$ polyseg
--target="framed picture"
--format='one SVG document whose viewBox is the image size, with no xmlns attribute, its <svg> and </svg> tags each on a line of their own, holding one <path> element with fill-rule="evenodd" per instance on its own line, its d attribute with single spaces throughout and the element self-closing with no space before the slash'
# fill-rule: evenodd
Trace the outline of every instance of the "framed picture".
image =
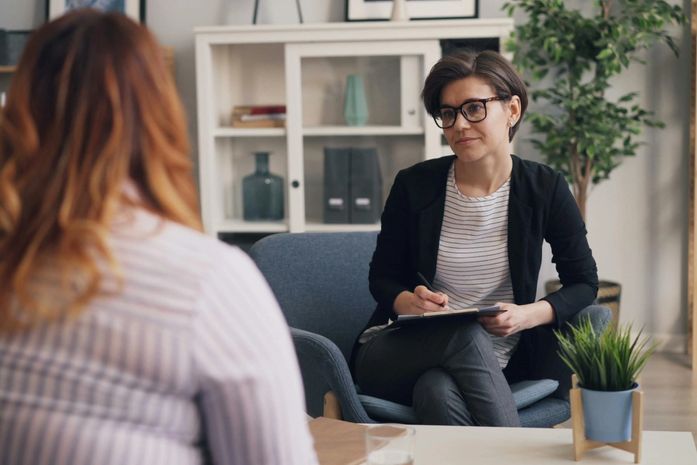
<svg viewBox="0 0 697 465">
<path fill-rule="evenodd" d="M 33 31 L 31 30 L 13 31 L 0 29 L 0 67 L 13 67 L 17 65 L 27 41 Z"/>
<path fill-rule="evenodd" d="M 478 0 L 406 0 L 407 10 L 410 19 L 434 19 L 457 18 L 476 18 L 478 14 Z M 374 20 L 386 20 L 390 18 L 393 5 L 393 1 L 379 0 L 347 0 L 347 21 Z"/>
<path fill-rule="evenodd" d="M 47 0 L 47 17 L 49 20 L 57 17 L 68 11 L 80 8 L 88 7 L 104 11 L 115 11 L 123 13 L 137 21 L 144 22 L 145 18 L 145 0 Z"/>
</svg>

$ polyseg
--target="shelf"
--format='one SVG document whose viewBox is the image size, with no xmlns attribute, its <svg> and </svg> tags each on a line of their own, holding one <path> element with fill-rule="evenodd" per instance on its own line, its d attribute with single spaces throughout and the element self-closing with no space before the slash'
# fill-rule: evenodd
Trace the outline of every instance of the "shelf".
<svg viewBox="0 0 697 465">
<path fill-rule="evenodd" d="M 288 232 L 289 230 L 287 223 L 275 222 L 250 222 L 239 220 L 226 220 L 216 224 L 215 231 L 218 233 L 269 233 Z M 379 231 L 380 227 L 380 223 L 370 224 L 335 224 L 313 223 L 307 223 L 305 230 L 309 232 L 335 232 L 358 231 Z"/>
<path fill-rule="evenodd" d="M 16 71 L 17 67 L 14 65 L 3 65 L 1 66 L 0 67 L 0 73 L 13 73 Z"/>
<path fill-rule="evenodd" d="M 317 127 L 307 127 L 303 129 L 303 136 L 320 136 L 324 137 L 339 136 L 381 136 L 404 135 L 423 135 L 425 130 L 421 127 L 383 126 L 319 126 Z"/>
<path fill-rule="evenodd" d="M 289 228 L 285 222 L 252 222 L 240 220 L 226 220 L 216 224 L 215 231 L 218 233 L 264 233 L 287 232 Z"/>
<path fill-rule="evenodd" d="M 224 127 L 220 128 L 216 128 L 213 132 L 214 137 L 224 138 L 225 137 L 282 137 L 286 135 L 286 128 L 241 128 Z"/>
<path fill-rule="evenodd" d="M 343 232 L 366 231 L 380 231 L 380 223 L 368 224 L 335 224 L 313 223 L 306 223 L 306 231 L 311 232 Z"/>
</svg>

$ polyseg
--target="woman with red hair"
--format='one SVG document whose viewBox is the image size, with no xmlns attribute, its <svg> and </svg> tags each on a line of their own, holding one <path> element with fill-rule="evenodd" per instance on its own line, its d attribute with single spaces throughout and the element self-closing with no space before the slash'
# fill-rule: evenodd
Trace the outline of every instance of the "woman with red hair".
<svg viewBox="0 0 697 465">
<path fill-rule="evenodd" d="M 198 464 L 207 459 L 216 464 L 316 464 L 304 414 L 302 385 L 287 327 L 267 284 L 245 254 L 202 234 L 182 107 L 154 37 L 144 27 L 119 14 L 79 9 L 43 26 L 33 34 L 21 60 L 0 119 L 0 464 Z"/>
</svg>

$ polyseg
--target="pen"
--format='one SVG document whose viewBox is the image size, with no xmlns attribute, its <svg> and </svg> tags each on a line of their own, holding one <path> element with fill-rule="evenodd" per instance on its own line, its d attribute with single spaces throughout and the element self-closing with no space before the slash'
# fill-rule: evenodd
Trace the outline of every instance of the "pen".
<svg viewBox="0 0 697 465">
<path fill-rule="evenodd" d="M 439 292 L 435 290 L 431 284 L 425 277 L 422 273 L 418 272 L 417 271 L 417 276 L 423 285 L 425 285 L 429 291 L 436 293 L 438 293 Z M 446 308 L 446 306 L 441 304 L 441 307 Z"/>
<path fill-rule="evenodd" d="M 430 282 L 426 279 L 422 273 L 418 272 L 417 271 L 417 276 L 423 285 L 425 285 L 429 291 L 434 292 L 436 292 Z"/>
</svg>

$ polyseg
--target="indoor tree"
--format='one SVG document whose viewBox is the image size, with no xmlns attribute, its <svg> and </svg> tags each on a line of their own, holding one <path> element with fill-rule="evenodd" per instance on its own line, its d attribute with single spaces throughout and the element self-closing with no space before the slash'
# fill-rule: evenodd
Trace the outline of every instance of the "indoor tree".
<svg viewBox="0 0 697 465">
<path fill-rule="evenodd" d="M 531 141 L 544 157 L 546 163 L 564 173 L 571 185 L 581 213 L 585 219 L 587 199 L 591 185 L 608 178 L 613 169 L 618 166 L 624 156 L 634 156 L 640 143 L 636 139 L 644 126 L 662 127 L 662 123 L 637 103 L 639 93 L 631 92 L 614 99 L 608 97 L 607 91 L 613 84 L 610 80 L 626 71 L 632 62 L 642 62 L 639 52 L 663 42 L 678 56 L 678 48 L 666 29 L 671 25 L 685 23 L 685 17 L 680 7 L 661 0 L 597 0 L 589 1 L 537 0 L 513 0 L 505 3 L 503 7 L 510 16 L 518 9 L 527 15 L 527 21 L 517 26 L 506 46 L 514 55 L 513 63 L 536 83 L 531 88 L 531 97 L 538 105 L 539 111 L 528 113 L 534 134 L 540 135 Z"/>
</svg>

